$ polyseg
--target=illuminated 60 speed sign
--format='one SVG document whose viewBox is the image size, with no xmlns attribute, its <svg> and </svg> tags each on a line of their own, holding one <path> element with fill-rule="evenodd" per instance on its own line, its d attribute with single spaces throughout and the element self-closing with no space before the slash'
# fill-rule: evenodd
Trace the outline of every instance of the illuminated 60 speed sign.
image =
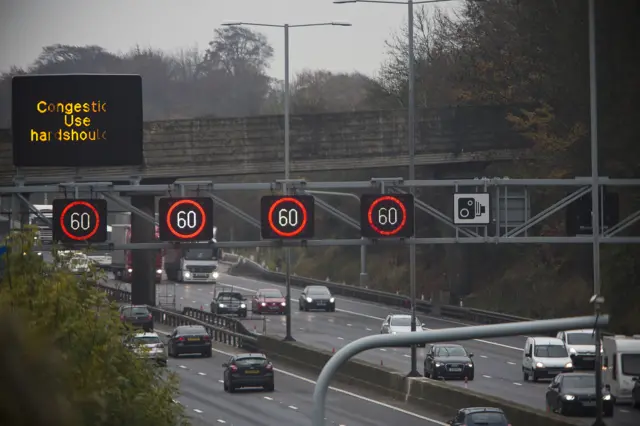
<svg viewBox="0 0 640 426">
<path fill-rule="evenodd" d="M 361 218 L 361 236 L 368 238 L 388 238 L 392 237 L 401 238 L 411 238 L 414 234 L 414 199 L 412 194 L 363 194 L 361 198 L 360 214 Z"/>
<path fill-rule="evenodd" d="M 203 197 L 190 197 L 174 198 L 167 197 L 159 199 L 159 237 L 161 241 L 208 241 L 214 238 L 213 227 L 213 202 L 211 198 Z"/>
<path fill-rule="evenodd" d="M 98 199 L 58 199 L 53 201 L 53 212 L 52 219 L 53 223 L 52 232 L 53 241 L 68 242 L 105 242 L 107 239 L 107 205 L 106 200 Z"/>
<path fill-rule="evenodd" d="M 261 234 L 263 239 L 309 239 L 314 237 L 314 198 L 311 196 L 263 196 L 261 199 Z"/>
</svg>

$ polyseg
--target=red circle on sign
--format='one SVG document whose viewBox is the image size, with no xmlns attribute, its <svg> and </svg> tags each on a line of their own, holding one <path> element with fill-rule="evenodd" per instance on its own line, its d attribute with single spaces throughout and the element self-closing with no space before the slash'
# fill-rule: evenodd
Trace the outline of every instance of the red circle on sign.
<svg viewBox="0 0 640 426">
<path fill-rule="evenodd" d="M 204 228 L 206 224 L 206 215 L 204 210 L 200 204 L 193 200 L 189 199 L 184 199 L 176 202 L 170 207 L 167 213 L 166 218 L 167 225 L 169 230 L 172 234 L 178 238 L 183 239 L 191 239 L 195 237 L 201 233 Z M 183 234 L 179 232 L 174 229 L 171 223 L 171 216 L 175 208 L 179 206 L 180 205 L 188 204 L 197 208 L 200 213 L 202 218 L 202 222 L 199 228 L 194 232 L 190 234 Z"/>
<path fill-rule="evenodd" d="M 306 226 L 307 222 L 307 213 L 306 208 L 303 203 L 296 199 L 291 197 L 285 197 L 277 200 L 271 207 L 268 214 L 268 219 L 269 225 L 272 231 L 278 235 L 286 238 L 293 237 L 299 234 L 303 231 Z M 273 215 L 274 211 L 278 205 L 282 204 L 284 202 L 289 202 L 293 203 L 299 207 L 302 213 L 303 218 L 301 224 L 297 228 L 290 232 L 284 232 L 279 229 L 276 225 L 273 220 Z"/>
<path fill-rule="evenodd" d="M 394 235 L 404 228 L 406 221 L 407 216 L 406 209 L 404 205 L 398 198 L 391 196 L 382 196 L 374 201 L 369 208 L 368 213 L 368 222 L 372 229 L 377 233 L 381 235 L 390 236 Z M 393 229 L 389 231 L 385 231 L 379 228 L 374 222 L 372 216 L 375 208 L 381 201 L 390 201 L 398 205 L 402 213 L 402 221 Z"/>
<path fill-rule="evenodd" d="M 95 207 L 91 203 L 84 201 L 73 201 L 64 208 L 60 216 L 60 222 L 61 228 L 64 234 L 69 238 L 78 241 L 83 241 L 89 239 L 95 235 L 99 227 L 100 221 L 99 213 Z M 64 223 L 64 219 L 67 212 L 73 207 L 77 206 L 81 205 L 89 208 L 93 213 L 95 217 L 95 226 L 87 235 L 83 236 L 77 236 L 72 234 L 67 228 Z"/>
</svg>

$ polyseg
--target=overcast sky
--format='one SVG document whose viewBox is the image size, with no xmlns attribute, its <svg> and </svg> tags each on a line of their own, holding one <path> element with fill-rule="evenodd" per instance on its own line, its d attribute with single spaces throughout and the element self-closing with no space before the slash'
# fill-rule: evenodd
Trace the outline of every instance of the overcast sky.
<svg viewBox="0 0 640 426">
<path fill-rule="evenodd" d="M 370 75 L 376 71 L 384 58 L 384 41 L 406 21 L 407 9 L 405 5 L 359 4 L 334 5 L 331 0 L 0 0 L 0 71 L 7 71 L 11 65 L 26 66 L 36 58 L 43 46 L 54 44 L 84 45 L 95 44 L 114 52 L 125 51 L 137 44 L 174 51 L 182 47 L 206 48 L 213 35 L 213 31 L 226 21 L 238 20 L 278 24 L 286 23 L 295 24 L 340 21 L 350 22 L 353 27 L 325 27 L 292 29 L 290 36 L 292 74 L 306 68 L 345 72 L 357 71 Z M 276 50 L 270 72 L 273 77 L 282 78 L 284 66 L 283 30 L 276 28 L 255 28 L 265 34 Z M 454 1 L 437 6 L 448 9 L 460 6 L 459 2 Z"/>
</svg>

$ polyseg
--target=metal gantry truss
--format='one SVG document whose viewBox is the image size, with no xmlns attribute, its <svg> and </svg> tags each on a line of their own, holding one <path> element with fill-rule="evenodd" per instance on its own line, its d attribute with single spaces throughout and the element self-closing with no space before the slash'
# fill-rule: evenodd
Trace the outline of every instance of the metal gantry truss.
<svg viewBox="0 0 640 426">
<path fill-rule="evenodd" d="M 557 202 L 528 219 L 520 225 L 501 234 L 500 227 L 496 224 L 496 234 L 488 237 L 487 228 L 492 225 L 480 225 L 465 226 L 455 225 L 448 215 L 428 204 L 416 199 L 415 207 L 456 231 L 456 237 L 416 237 L 405 239 L 338 239 L 238 241 L 218 242 L 217 246 L 221 248 L 350 246 L 388 245 L 459 244 L 591 244 L 594 236 L 521 236 L 526 231 L 590 192 L 591 178 L 557 179 L 519 179 L 495 178 L 444 180 L 405 180 L 401 178 L 373 178 L 367 181 L 325 182 L 312 182 L 296 179 L 259 183 L 214 183 L 210 181 L 178 181 L 172 184 L 157 184 L 147 185 L 134 182 L 122 185 L 105 182 L 70 182 L 54 185 L 18 185 L 0 188 L 0 195 L 13 195 L 12 210 L 16 208 L 16 202 L 25 204 L 34 214 L 41 216 L 35 207 L 21 194 L 62 192 L 67 194 L 72 190 L 73 196 L 77 198 L 81 191 L 108 199 L 150 222 L 156 222 L 155 218 L 133 206 L 119 195 L 123 193 L 133 196 L 146 194 L 171 196 L 175 194 L 184 195 L 186 190 L 195 190 L 212 198 L 214 203 L 235 215 L 254 227 L 259 228 L 261 223 L 249 214 L 219 197 L 216 193 L 227 191 L 262 191 L 281 192 L 285 184 L 291 193 L 309 194 L 314 196 L 318 207 L 336 217 L 351 227 L 359 229 L 359 222 L 318 197 L 318 195 L 341 195 L 358 198 L 356 194 L 345 192 L 332 192 L 327 190 L 364 190 L 403 193 L 410 187 L 448 187 L 457 192 L 462 188 L 474 188 L 480 192 L 489 192 L 500 187 L 573 187 L 577 189 Z M 640 243 L 640 236 L 618 236 L 621 232 L 640 221 L 640 209 L 622 219 L 615 225 L 601 234 L 600 242 L 604 244 L 619 244 Z M 152 242 L 114 245 L 107 243 L 90 245 L 96 249 L 156 249 L 174 247 L 175 243 Z M 640 187 L 640 179 L 614 179 L 603 177 L 598 180 L 602 191 L 603 186 L 621 187 Z M 486 228 L 484 233 L 475 232 L 480 228 Z M 180 243 L 185 246 L 198 243 Z M 41 217 L 45 222 L 49 222 L 47 218 Z"/>
</svg>

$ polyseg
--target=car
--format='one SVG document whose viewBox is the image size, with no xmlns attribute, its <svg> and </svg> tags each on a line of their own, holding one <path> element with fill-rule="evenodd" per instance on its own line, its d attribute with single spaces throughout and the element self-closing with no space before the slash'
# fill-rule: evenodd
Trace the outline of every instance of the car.
<svg viewBox="0 0 640 426">
<path fill-rule="evenodd" d="M 256 293 L 252 300 L 252 312 L 258 314 L 273 313 L 285 315 L 286 303 L 285 298 L 278 289 L 259 289 Z"/>
<path fill-rule="evenodd" d="M 185 354 L 199 354 L 205 357 L 212 357 L 212 346 L 211 337 L 204 326 L 198 325 L 177 326 L 169 336 L 168 343 L 168 355 L 175 358 Z"/>
<path fill-rule="evenodd" d="M 129 336 L 125 339 L 125 345 L 135 352 L 139 357 L 148 359 L 154 361 L 159 364 L 165 366 L 167 365 L 167 356 L 164 344 L 157 333 L 150 333 L 147 332 L 143 333 L 139 333 Z"/>
<path fill-rule="evenodd" d="M 471 407 L 460 409 L 457 413 L 455 417 L 446 423 L 452 426 L 511 426 L 504 412 L 500 408 L 486 407 Z"/>
<path fill-rule="evenodd" d="M 640 409 L 640 377 L 633 377 L 632 380 L 634 382 L 634 386 L 632 390 L 632 404 L 634 408 L 636 408 Z"/>
<path fill-rule="evenodd" d="M 523 380 L 526 381 L 530 378 L 536 383 L 540 378 L 552 378 L 561 373 L 571 372 L 574 370 L 572 361 L 562 340 L 556 338 L 542 337 L 528 337 L 525 344 L 522 361 Z"/>
<path fill-rule="evenodd" d="M 326 286 L 307 286 L 300 295 L 299 302 L 299 311 L 308 311 L 312 309 L 324 310 L 328 312 L 335 312 L 336 307 L 334 298 L 329 290 Z"/>
<path fill-rule="evenodd" d="M 274 380 L 274 372 L 273 365 L 263 353 L 245 353 L 233 355 L 228 361 L 221 366 L 225 368 L 223 375 L 223 386 L 225 391 L 232 392 L 239 388 L 250 387 L 262 387 L 267 391 L 272 391 L 275 389 Z"/>
<path fill-rule="evenodd" d="M 241 293 L 235 292 L 220 292 L 211 303 L 210 307 L 213 314 L 226 315 L 230 314 L 239 316 L 240 317 L 247 317 L 247 309 L 246 298 Z"/>
<path fill-rule="evenodd" d="M 395 334 L 402 333 L 411 332 L 411 315 L 399 314 L 391 314 L 386 317 L 382 324 L 380 334 Z M 417 317 L 416 320 L 416 331 L 423 331 L 423 325 Z M 426 343 L 417 346 L 425 347 Z"/>
<path fill-rule="evenodd" d="M 441 378 L 448 379 L 461 379 L 474 380 L 475 367 L 472 359 L 473 353 L 467 352 L 462 345 L 454 344 L 437 344 L 431 346 L 428 350 L 424 362 L 424 376 L 436 380 Z"/>
<path fill-rule="evenodd" d="M 569 353 L 575 369 L 587 369 L 592 370 L 595 368 L 596 346 L 595 333 L 593 329 L 582 329 L 580 330 L 572 330 L 559 332 L 556 337 L 562 340 Z M 601 353 L 603 352 L 601 344 Z"/>
<path fill-rule="evenodd" d="M 579 373 L 562 373 L 555 376 L 548 388 L 546 394 L 546 403 L 547 411 L 555 412 L 562 415 L 581 414 L 586 414 L 594 411 L 596 406 L 596 381 L 595 374 L 590 372 L 583 372 Z M 603 391 L 603 413 L 605 417 L 612 417 L 614 412 L 614 401 L 608 389 L 604 386 Z"/>
<path fill-rule="evenodd" d="M 136 328 L 141 328 L 146 331 L 150 331 L 154 329 L 154 323 L 153 316 L 146 305 L 125 305 L 120 307 L 120 319 L 126 326 Z"/>
</svg>

